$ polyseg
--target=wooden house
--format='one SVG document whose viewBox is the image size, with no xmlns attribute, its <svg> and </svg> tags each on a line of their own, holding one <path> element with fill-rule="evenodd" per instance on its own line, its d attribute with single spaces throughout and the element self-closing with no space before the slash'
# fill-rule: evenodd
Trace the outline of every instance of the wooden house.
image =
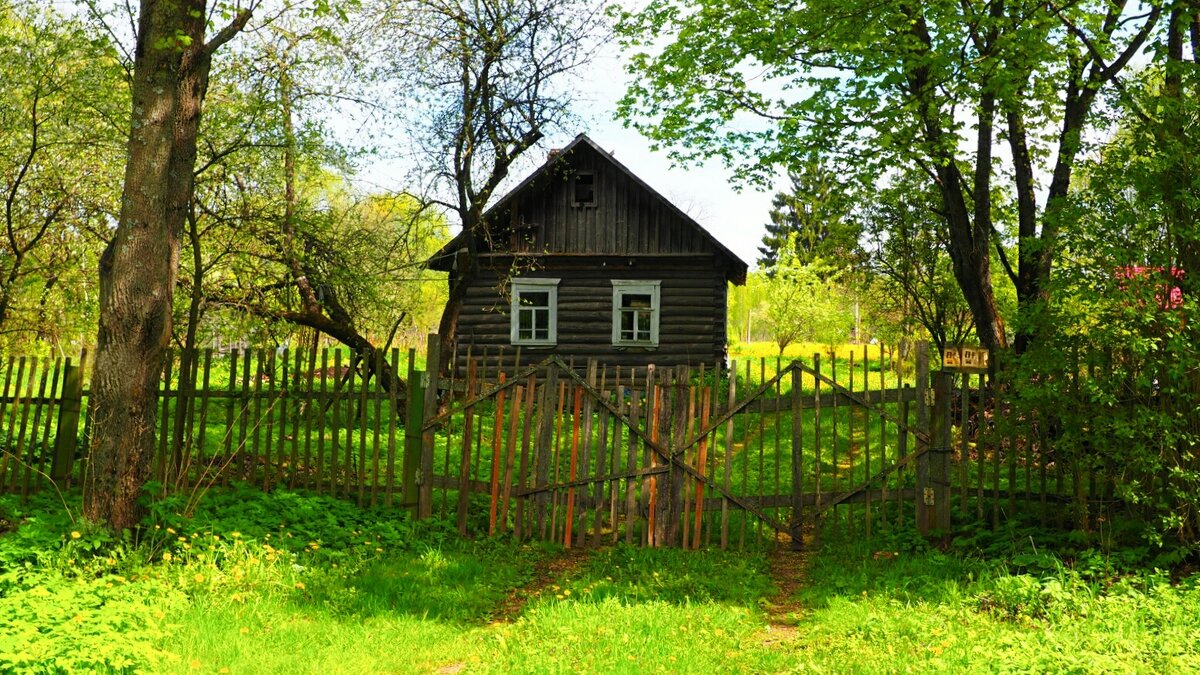
<svg viewBox="0 0 1200 675">
<path fill-rule="evenodd" d="M 560 151 L 552 152 L 548 160 L 485 213 L 485 232 L 477 241 L 480 272 L 470 286 L 459 318 L 456 346 L 460 360 L 468 350 L 512 353 L 519 345 L 523 362 L 530 363 L 552 352 L 581 364 L 591 357 L 611 366 L 670 366 L 723 362 L 727 352 L 727 283 L 744 284 L 748 265 L 688 216 L 582 133 Z M 428 267 L 454 275 L 462 233 L 431 257 Z"/>
</svg>

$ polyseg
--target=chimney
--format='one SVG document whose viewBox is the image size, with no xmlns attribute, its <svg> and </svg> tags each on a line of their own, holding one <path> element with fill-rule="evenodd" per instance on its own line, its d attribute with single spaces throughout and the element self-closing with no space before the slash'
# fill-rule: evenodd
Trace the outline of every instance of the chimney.
<svg viewBox="0 0 1200 675">
<path fill-rule="evenodd" d="M 562 153 L 562 149 L 550 149 L 547 154 L 547 162 L 552 161 L 558 158 Z"/>
</svg>

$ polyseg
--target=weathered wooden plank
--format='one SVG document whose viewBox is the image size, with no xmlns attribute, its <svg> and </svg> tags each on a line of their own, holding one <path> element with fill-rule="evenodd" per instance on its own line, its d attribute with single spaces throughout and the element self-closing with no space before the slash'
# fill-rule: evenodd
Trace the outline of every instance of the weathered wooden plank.
<svg viewBox="0 0 1200 675">
<path fill-rule="evenodd" d="M 457 527 L 461 535 L 467 535 L 468 483 L 471 479 L 470 472 L 472 461 L 472 446 L 475 405 L 464 407 L 463 414 L 463 427 L 459 471 L 459 489 L 457 509 Z M 467 365 L 468 397 L 473 396 L 475 391 L 478 362 L 472 359 Z"/>
</svg>

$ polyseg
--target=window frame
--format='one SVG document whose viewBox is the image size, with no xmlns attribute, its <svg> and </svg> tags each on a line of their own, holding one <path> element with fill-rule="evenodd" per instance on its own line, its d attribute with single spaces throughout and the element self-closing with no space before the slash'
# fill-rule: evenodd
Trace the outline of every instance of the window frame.
<svg viewBox="0 0 1200 675">
<path fill-rule="evenodd" d="M 611 280 L 613 289 L 612 298 L 612 305 L 611 338 L 612 345 L 620 347 L 657 347 L 660 342 L 661 294 L 661 280 Z M 650 294 L 651 300 L 650 341 L 626 340 L 621 338 L 621 297 L 628 294 Z"/>
<path fill-rule="evenodd" d="M 557 292 L 560 279 L 556 278 L 514 278 L 509 281 L 510 307 L 510 343 L 515 346 L 555 346 L 557 342 Z M 519 337 L 519 324 L 520 296 L 522 292 L 548 292 L 548 308 L 549 312 L 548 331 L 548 338 L 544 340 L 534 339 L 524 339 Z"/>
<path fill-rule="evenodd" d="M 597 206 L 597 190 L 596 175 L 594 171 L 578 171 L 573 174 L 570 183 L 570 193 L 572 206 L 580 208 L 588 208 Z M 579 178 L 587 175 L 591 180 L 591 187 L 592 193 L 590 201 L 577 201 L 578 191 L 577 183 Z"/>
</svg>

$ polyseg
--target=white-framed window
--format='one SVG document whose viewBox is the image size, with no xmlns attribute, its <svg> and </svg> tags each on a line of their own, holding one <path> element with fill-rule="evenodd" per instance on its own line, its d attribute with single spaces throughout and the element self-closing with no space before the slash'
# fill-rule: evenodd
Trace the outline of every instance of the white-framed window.
<svg viewBox="0 0 1200 675">
<path fill-rule="evenodd" d="M 612 280 L 613 294 L 612 344 L 620 346 L 657 346 L 659 342 L 660 302 L 660 291 L 661 281 L 638 281 Z"/>
<path fill-rule="evenodd" d="M 560 279 L 538 278 L 513 279 L 510 283 L 511 298 L 510 327 L 510 340 L 512 345 L 555 345 L 557 340 L 557 289 Z"/>
</svg>

